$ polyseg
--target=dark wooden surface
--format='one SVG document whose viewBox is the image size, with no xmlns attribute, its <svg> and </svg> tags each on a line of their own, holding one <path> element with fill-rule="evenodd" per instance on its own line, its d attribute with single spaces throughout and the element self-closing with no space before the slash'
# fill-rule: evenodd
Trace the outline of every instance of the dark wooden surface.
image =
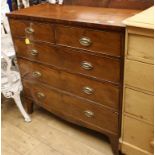
<svg viewBox="0 0 155 155">
<path fill-rule="evenodd" d="M 123 8 L 130 9 L 142 9 L 142 10 L 147 8 L 153 5 L 154 3 L 154 1 L 152 0 L 64 0 L 64 4 L 67 5 L 76 5 L 91 6 L 100 7 L 117 8 L 121 8 L 125 9 Z"/>
<path fill-rule="evenodd" d="M 64 6 L 66 5 L 61 6 L 49 4 L 39 4 L 41 5 L 34 6 L 17 11 L 7 14 L 7 16 L 15 18 L 44 21 L 59 23 L 66 24 L 73 24 L 77 26 L 91 27 L 95 28 L 99 28 L 104 29 L 102 28 L 116 29 L 121 30 L 119 29 L 124 29 L 125 25 L 121 22 L 125 19 L 139 12 L 139 10 L 133 10 L 117 9 L 93 7 L 81 6 Z"/>
<path fill-rule="evenodd" d="M 75 95 L 83 97 L 96 102 L 99 104 L 106 106 L 108 108 L 113 108 L 117 111 L 118 111 L 119 99 L 119 87 L 113 85 L 109 83 L 103 82 L 99 82 L 95 80 L 92 80 L 88 78 L 82 76 L 76 75 L 59 70 L 57 70 L 50 68 L 45 67 L 45 66 L 30 62 L 23 59 L 18 59 L 18 63 L 19 65 L 22 78 L 24 78 L 35 81 L 42 82 L 53 87 L 63 90 L 67 92 L 72 93 Z M 93 90 L 92 94 L 86 94 L 83 90 L 86 86 L 93 89 Z M 33 73 L 37 71 L 41 73 L 41 77 L 33 77 Z M 53 78 L 48 78 L 51 77 Z"/>
<path fill-rule="evenodd" d="M 108 55 L 120 57 L 121 41 L 122 34 L 117 32 L 105 31 L 94 31 L 93 29 L 79 28 L 64 26 L 56 26 L 56 33 L 55 31 L 56 37 L 56 43 L 61 45 L 65 45 L 78 48 L 87 50 L 92 51 L 94 51 L 98 53 L 103 53 Z M 79 40 L 83 38 L 88 38 L 91 40 L 91 44 L 90 45 L 85 47 L 86 46 L 81 45 Z M 69 35 L 66 35 L 67 34 Z"/>
<path fill-rule="evenodd" d="M 98 130 L 102 130 L 110 133 L 117 134 L 118 130 L 118 114 L 99 105 L 86 100 L 62 93 L 59 91 L 55 89 L 49 88 L 47 86 L 45 87 L 41 84 L 39 84 L 35 82 L 29 82 L 26 80 L 24 80 L 23 83 L 25 90 L 25 94 L 31 98 L 37 103 L 51 111 L 56 111 L 67 117 L 69 116 L 76 120 L 78 120 L 87 124 L 89 124 L 94 128 L 98 128 Z M 94 113 L 95 114 L 91 117 L 87 117 L 84 112 L 86 111 L 88 110 Z M 42 93 L 46 96 L 42 97 L 38 97 L 37 93 Z"/>
<path fill-rule="evenodd" d="M 40 59 L 39 60 L 37 56 L 33 56 L 35 60 L 39 61 L 44 64 L 44 63 L 55 67 L 58 68 L 66 70 L 73 73 L 76 73 L 91 77 L 97 79 L 104 81 L 108 81 L 115 84 L 119 85 L 120 81 L 120 61 L 121 60 L 112 58 L 101 56 L 97 56 L 93 54 L 90 53 L 88 54 L 81 50 L 73 49 L 65 47 L 59 46 L 49 48 L 51 47 L 44 46 L 42 43 L 42 47 L 41 49 L 37 49 L 39 53 L 38 55 Z M 18 56 L 29 58 L 33 57 L 29 56 L 31 51 L 31 47 L 27 46 L 24 45 L 24 39 L 22 44 L 19 40 L 20 44 L 18 44 L 15 40 L 15 46 Z M 93 68 L 89 70 L 83 69 L 81 65 L 83 61 L 88 62 L 92 64 Z M 34 43 L 32 48 L 36 49 Z"/>
<path fill-rule="evenodd" d="M 25 37 L 23 38 L 27 37 L 31 39 L 32 40 L 37 40 L 48 42 L 52 42 L 50 43 L 54 42 L 54 30 L 52 25 L 51 24 L 36 22 L 33 21 L 33 22 L 26 21 L 16 20 L 11 19 L 9 22 L 10 22 L 11 30 L 13 31 L 11 31 L 13 36 L 16 37 L 14 36 L 21 37 Z M 25 29 L 29 27 L 32 28 L 34 31 L 33 36 L 25 33 Z"/>
</svg>

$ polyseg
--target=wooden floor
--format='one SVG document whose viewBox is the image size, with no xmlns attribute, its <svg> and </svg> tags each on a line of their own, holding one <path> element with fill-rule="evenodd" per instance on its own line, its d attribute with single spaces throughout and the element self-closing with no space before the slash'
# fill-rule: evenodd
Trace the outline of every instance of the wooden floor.
<svg viewBox="0 0 155 155">
<path fill-rule="evenodd" d="M 31 114 L 32 122 L 30 123 L 25 123 L 22 118 L 14 103 L 9 101 L 5 101 L 2 106 L 2 155 L 112 155 L 111 147 L 107 139 L 102 135 L 86 129 L 77 126 L 66 122 L 54 116 L 50 113 L 46 111 L 41 108 L 37 107 L 32 115 Z"/>
</svg>

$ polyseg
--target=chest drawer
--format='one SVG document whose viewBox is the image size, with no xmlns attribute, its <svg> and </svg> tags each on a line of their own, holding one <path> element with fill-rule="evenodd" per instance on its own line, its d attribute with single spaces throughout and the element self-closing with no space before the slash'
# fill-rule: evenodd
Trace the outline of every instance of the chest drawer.
<svg viewBox="0 0 155 155">
<path fill-rule="evenodd" d="M 30 97 L 37 103 L 38 103 L 45 108 L 50 111 L 58 113 L 64 118 L 67 117 L 71 117 L 75 122 L 79 122 L 83 124 L 83 125 L 91 128 L 95 128 L 98 130 L 104 130 L 108 132 L 112 132 L 117 133 L 118 131 L 118 114 L 112 111 L 106 109 L 99 105 L 74 97 L 63 94 L 55 90 L 50 89 L 44 86 L 39 83 L 31 83 L 27 81 L 23 81 L 25 91 L 25 95 Z"/>
<path fill-rule="evenodd" d="M 131 60 L 127 60 L 126 58 L 125 67 L 125 84 L 142 89 L 149 91 L 152 91 L 153 93 L 154 86 L 154 82 L 153 73 L 154 67 L 153 65 L 140 62 Z"/>
<path fill-rule="evenodd" d="M 59 70 L 55 70 L 51 68 L 46 67 L 42 65 L 21 59 L 18 59 L 18 63 L 20 68 L 20 70 L 22 77 L 31 80 L 33 80 L 44 83 L 63 90 L 88 99 L 99 103 L 104 105 L 115 109 L 118 110 L 119 100 L 119 88 L 111 84 L 107 83 L 98 82 L 82 76 L 72 74 Z"/>
<path fill-rule="evenodd" d="M 18 57 L 19 56 L 27 58 L 31 60 L 33 60 L 46 64 L 61 68 L 72 72 L 81 74 L 89 76 L 94 78 L 113 82 L 114 83 L 119 83 L 120 81 L 120 60 L 106 57 L 102 57 L 91 54 L 86 53 L 80 50 L 77 50 L 65 47 L 57 46 L 48 46 L 44 44 L 39 45 L 38 43 L 32 43 L 32 45 L 25 45 L 23 41 L 16 38 L 15 42 L 15 46 Z M 38 53 L 36 55 L 32 55 L 32 53 L 35 49 Z"/>
<path fill-rule="evenodd" d="M 128 113 L 135 116 L 148 122 L 152 124 L 153 124 L 154 120 L 153 115 L 154 117 L 154 97 L 151 95 L 141 92 L 131 89 L 127 88 L 126 88 L 125 87 L 125 91 L 124 96 L 125 94 L 124 101 L 124 112 Z"/>
<path fill-rule="evenodd" d="M 135 34 L 129 33 L 128 36 L 128 46 L 127 57 L 128 57 L 135 60 L 140 60 L 144 62 L 148 62 L 153 63 L 154 55 L 154 41 L 153 37 L 141 35 L 139 34 Z"/>
<path fill-rule="evenodd" d="M 153 126 L 138 120 L 125 116 L 124 118 L 124 122 L 123 126 L 124 124 L 123 137 L 123 141 L 130 144 L 131 146 L 131 144 L 135 147 L 139 147 L 137 148 L 147 151 L 151 153 L 153 153 L 153 141 L 154 133 Z"/>
<path fill-rule="evenodd" d="M 81 28 L 62 26 L 58 26 L 57 24 L 56 29 L 56 40 L 57 44 L 58 44 L 75 47 L 82 49 L 93 51 L 105 54 L 119 57 L 121 54 L 122 42 L 121 33 L 116 32 L 112 31 L 101 31 L 93 30 L 85 28 Z"/>
<path fill-rule="evenodd" d="M 34 21 L 20 20 L 11 19 L 9 20 L 12 36 L 15 37 L 20 37 L 29 38 L 31 40 L 35 40 L 49 42 L 54 42 L 54 32 L 53 25 L 48 23 L 32 22 Z"/>
</svg>

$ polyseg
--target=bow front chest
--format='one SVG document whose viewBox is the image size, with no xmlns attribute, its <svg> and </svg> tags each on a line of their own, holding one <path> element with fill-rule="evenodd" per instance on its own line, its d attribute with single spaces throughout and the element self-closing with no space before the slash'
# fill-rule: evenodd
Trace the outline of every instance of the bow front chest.
<svg viewBox="0 0 155 155">
<path fill-rule="evenodd" d="M 123 84 L 123 68 L 124 46 L 125 26 L 121 23 L 124 19 L 137 13 L 138 11 L 132 10 L 103 8 L 74 6 L 63 6 L 48 4 L 39 5 L 13 12 L 8 14 L 11 31 L 20 71 L 24 88 L 24 95 L 29 114 L 31 111 L 32 113 L 33 103 L 35 103 L 58 116 L 66 120 L 84 127 L 92 129 L 107 135 L 110 139 L 114 153 L 118 155 L 118 144 L 120 135 L 121 123 L 122 86 Z"/>
</svg>

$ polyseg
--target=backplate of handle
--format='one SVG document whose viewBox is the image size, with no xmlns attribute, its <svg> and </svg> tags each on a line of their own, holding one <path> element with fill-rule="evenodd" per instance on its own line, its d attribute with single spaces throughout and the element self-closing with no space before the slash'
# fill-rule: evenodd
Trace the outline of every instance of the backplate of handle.
<svg viewBox="0 0 155 155">
<path fill-rule="evenodd" d="M 32 50 L 31 51 L 31 55 L 34 56 L 38 55 L 38 51 L 34 49 Z"/>
<path fill-rule="evenodd" d="M 39 99 L 45 98 L 45 94 L 41 92 L 39 92 L 38 91 L 37 96 Z"/>
<path fill-rule="evenodd" d="M 28 34 L 30 34 L 34 33 L 34 29 L 30 27 L 26 27 L 28 28 L 25 28 L 25 32 Z"/>
<path fill-rule="evenodd" d="M 42 74 L 38 71 L 34 71 L 32 74 L 32 75 L 34 78 L 38 78 L 41 77 Z"/>
<path fill-rule="evenodd" d="M 85 116 L 90 118 L 94 116 L 94 113 L 92 111 L 88 110 L 87 110 L 83 112 L 85 113 L 84 114 Z"/>
<path fill-rule="evenodd" d="M 79 41 L 81 45 L 87 47 L 91 45 L 92 43 L 91 39 L 86 37 L 82 37 Z"/>
<path fill-rule="evenodd" d="M 84 93 L 89 95 L 93 94 L 94 90 L 94 89 L 87 86 L 85 86 L 84 88 L 83 86 L 83 91 Z"/>
<path fill-rule="evenodd" d="M 90 70 L 93 69 L 93 66 L 90 62 L 84 61 L 81 63 L 81 67 L 86 70 Z"/>
</svg>

